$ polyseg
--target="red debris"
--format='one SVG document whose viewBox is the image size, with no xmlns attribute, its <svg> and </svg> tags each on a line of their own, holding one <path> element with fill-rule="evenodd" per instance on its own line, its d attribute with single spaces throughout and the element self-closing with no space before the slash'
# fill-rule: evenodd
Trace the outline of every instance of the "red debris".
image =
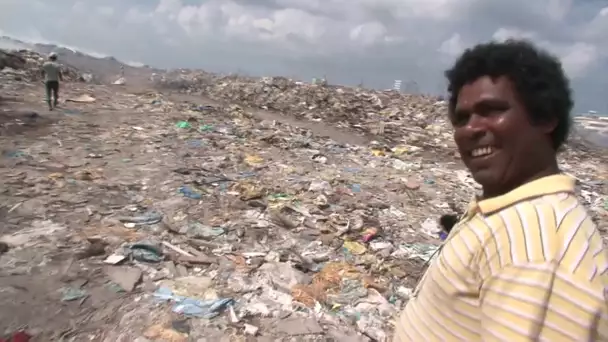
<svg viewBox="0 0 608 342">
<path fill-rule="evenodd" d="M 4 338 L 0 338 L 0 342 L 29 342 L 31 337 L 31 336 L 26 333 L 22 331 L 12 334 L 8 339 Z"/>
</svg>

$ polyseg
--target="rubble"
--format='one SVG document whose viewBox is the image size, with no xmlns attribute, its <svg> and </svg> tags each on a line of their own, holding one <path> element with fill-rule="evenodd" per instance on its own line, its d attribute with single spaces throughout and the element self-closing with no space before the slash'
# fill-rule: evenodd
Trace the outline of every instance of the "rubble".
<svg viewBox="0 0 608 342">
<path fill-rule="evenodd" d="M 303 83 L 280 77 L 267 77 L 259 79 L 234 76 L 221 77 L 203 72 L 189 72 L 185 70 L 178 73 L 169 73 L 155 79 L 157 86 L 162 89 L 174 89 L 192 94 L 199 94 L 218 100 L 245 105 L 254 108 L 273 111 L 298 118 L 327 123 L 340 127 L 348 128 L 360 134 L 373 135 L 378 139 L 393 144 L 411 144 L 420 148 L 432 148 L 451 146 L 451 134 L 446 121 L 446 105 L 444 101 L 434 96 L 427 96 L 403 94 L 395 91 L 376 91 L 367 89 Z"/>
<path fill-rule="evenodd" d="M 73 83 L 65 84 L 65 98 L 74 99 L 85 93 L 96 101 L 63 102 L 57 112 L 33 120 L 27 128 L 19 118 L 2 123 L 8 131 L 21 127 L 20 134 L 0 135 L 0 178 L 0 215 L 5 223 L 0 229 L 0 239 L 7 247 L 0 255 L 0 273 L 13 284 L 0 291 L 0 330 L 17 331 L 26 323 L 43 340 L 52 340 L 58 330 L 64 339 L 113 341 L 258 339 L 312 341 L 332 338 L 339 341 L 389 341 L 394 318 L 409 299 L 425 264 L 441 243 L 442 230 L 437 220 L 444 214 L 460 213 L 478 189 L 456 156 L 442 102 L 435 98 L 317 85 L 299 84 L 278 78 L 259 81 L 194 74 L 177 82 L 168 75 L 155 75 L 190 92 L 190 96 L 145 88 L 133 94 L 121 87 Z M 578 179 L 581 197 L 605 232 L 608 213 L 606 157 L 574 146 L 560 154 L 562 168 Z M 1 88 L 8 96 L 18 96 L 30 110 L 41 112 L 40 89 L 13 79 Z M 342 139 L 347 135 L 366 136 L 367 143 L 355 144 Z M 290 116 L 308 119 L 300 128 Z M 40 319 L 25 318 L 27 313 L 39 311 Z M 70 313 L 70 318 L 54 314 L 61 309 Z M 42 304 L 30 298 L 46 298 Z M 336 135 L 333 126 L 343 129 Z M 383 132 L 372 129 L 383 125 Z"/>
<path fill-rule="evenodd" d="M 41 69 L 43 63 L 47 61 L 47 57 L 35 52 L 29 50 L 7 51 L 0 49 L 0 80 L 11 80 L 32 82 L 43 80 Z M 91 78 L 86 74 L 81 74 L 74 68 L 60 61 L 62 75 L 65 81 L 75 82 L 76 81 L 85 82 L 87 78 Z"/>
</svg>

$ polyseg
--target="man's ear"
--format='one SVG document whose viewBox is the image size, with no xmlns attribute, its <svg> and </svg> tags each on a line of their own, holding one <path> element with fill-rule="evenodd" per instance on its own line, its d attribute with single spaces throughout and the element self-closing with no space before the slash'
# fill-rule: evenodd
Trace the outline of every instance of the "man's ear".
<svg viewBox="0 0 608 342">
<path fill-rule="evenodd" d="M 541 132 L 545 134 L 551 134 L 556 128 L 558 124 L 558 120 L 554 118 L 550 118 L 552 119 L 545 120 L 537 125 Z"/>
</svg>

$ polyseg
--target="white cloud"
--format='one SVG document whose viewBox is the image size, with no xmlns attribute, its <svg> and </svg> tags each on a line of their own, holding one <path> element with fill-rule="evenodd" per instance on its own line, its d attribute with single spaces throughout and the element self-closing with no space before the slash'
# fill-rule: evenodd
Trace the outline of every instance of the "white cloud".
<svg viewBox="0 0 608 342">
<path fill-rule="evenodd" d="M 571 77 L 577 77 L 584 76 L 589 68 L 591 68 L 597 60 L 599 56 L 598 49 L 593 45 L 580 42 L 568 47 L 561 57 L 564 68 Z"/>
<path fill-rule="evenodd" d="M 555 54 L 560 58 L 564 68 L 568 75 L 573 78 L 578 78 L 586 76 L 588 70 L 593 67 L 600 57 L 599 49 L 593 44 L 582 42 L 575 42 L 571 44 L 564 44 L 554 43 L 540 38 L 538 34 L 534 32 L 520 30 L 516 28 L 501 28 L 493 34 L 493 39 L 503 41 L 511 38 L 520 39 L 525 39 L 534 41 L 539 45 Z"/>
<path fill-rule="evenodd" d="M 145 12 L 137 8 L 129 8 L 126 12 L 124 19 L 126 24 L 143 24 L 149 21 L 151 17 L 150 13 Z"/>
<path fill-rule="evenodd" d="M 380 42 L 384 42 L 387 38 L 387 30 L 385 26 L 379 22 L 375 21 L 361 24 L 356 26 L 350 30 L 349 39 L 350 37 L 351 41 L 358 42 L 365 46 L 369 46 Z"/>
<path fill-rule="evenodd" d="M 174 15 L 178 13 L 182 7 L 182 2 L 179 0 L 160 0 L 155 10 L 156 13 L 163 14 L 167 14 Z"/>
<path fill-rule="evenodd" d="M 391 11 L 397 17 L 403 19 L 412 18 L 419 19 L 421 18 L 433 20 L 443 20 L 448 18 L 457 12 L 462 9 L 466 9 L 471 0 L 355 0 L 350 2 L 356 8 L 362 5 L 366 8 L 377 9 L 383 9 Z M 345 0 L 344 5 L 348 4 Z"/>
<path fill-rule="evenodd" d="M 263 37 L 271 37 L 280 42 L 284 42 L 291 37 L 301 39 L 306 42 L 311 43 L 318 43 L 319 39 L 324 35 L 325 31 L 326 23 L 324 19 L 310 14 L 307 12 L 297 9 L 286 9 L 275 11 L 270 17 L 258 16 L 254 21 L 258 25 L 252 25 L 255 30 L 250 30 L 248 36 L 254 40 Z M 239 19 L 247 18 L 247 14 L 241 14 Z M 242 22 L 243 26 L 247 27 L 250 23 Z M 231 18 L 230 22 L 235 18 Z"/>
<path fill-rule="evenodd" d="M 524 39 L 533 40 L 537 38 L 537 35 L 533 32 L 524 31 L 516 28 L 503 28 L 499 28 L 493 35 L 492 38 L 499 41 L 504 41 L 508 39 Z"/>
<path fill-rule="evenodd" d="M 114 8 L 109 6 L 99 6 L 98 8 L 97 6 L 97 11 L 100 15 L 105 16 L 113 16 L 115 13 Z"/>
<path fill-rule="evenodd" d="M 573 0 L 549 0 L 547 6 L 547 12 L 550 18 L 557 21 L 563 20 L 570 11 L 572 4 Z"/>
<path fill-rule="evenodd" d="M 593 18 L 585 28 L 583 34 L 586 39 L 593 41 L 597 41 L 600 46 L 608 48 L 606 43 L 608 40 L 608 7 L 605 7 L 598 11 L 597 15 Z"/>
<path fill-rule="evenodd" d="M 457 57 L 461 53 L 462 53 L 465 48 L 464 43 L 460 34 L 454 33 L 451 37 L 443 42 L 442 43 L 439 48 L 438 51 L 451 57 Z"/>
</svg>

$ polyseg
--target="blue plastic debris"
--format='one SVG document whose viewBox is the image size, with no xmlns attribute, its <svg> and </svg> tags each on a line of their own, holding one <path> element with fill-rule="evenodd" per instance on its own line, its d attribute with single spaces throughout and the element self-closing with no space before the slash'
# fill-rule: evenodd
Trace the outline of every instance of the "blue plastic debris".
<svg viewBox="0 0 608 342">
<path fill-rule="evenodd" d="M 244 172 L 240 172 L 238 178 L 250 178 L 256 176 L 256 174 L 255 172 L 247 171 L 242 171 Z"/>
<path fill-rule="evenodd" d="M 204 145 L 204 142 L 201 140 L 190 140 L 188 141 L 187 142 L 187 146 L 191 148 L 196 148 L 200 147 Z"/>
<path fill-rule="evenodd" d="M 139 261 L 145 262 L 156 263 L 160 262 L 164 259 L 163 254 L 161 249 L 154 244 L 150 242 L 146 241 L 139 241 L 139 242 L 132 244 L 129 248 L 130 253 L 133 258 Z"/>
<path fill-rule="evenodd" d="M 122 217 L 118 219 L 124 223 L 128 222 L 130 223 L 134 223 L 137 225 L 150 225 L 155 224 L 161 222 L 163 217 L 162 213 L 152 210 L 146 212 L 139 216 L 131 217 Z"/>
<path fill-rule="evenodd" d="M 28 155 L 25 152 L 21 151 L 3 151 L 2 154 L 2 156 L 10 158 L 15 158 L 24 157 Z"/>
<path fill-rule="evenodd" d="M 65 302 L 81 299 L 87 296 L 86 292 L 83 290 L 75 288 L 70 287 L 66 287 L 61 290 L 62 294 L 62 298 L 61 300 Z"/>
<path fill-rule="evenodd" d="M 202 195 L 200 193 L 196 192 L 191 188 L 186 186 L 183 186 L 178 189 L 179 193 L 183 194 L 186 197 L 193 199 L 201 199 L 202 197 Z"/>
<path fill-rule="evenodd" d="M 157 300 L 164 301 L 173 301 L 174 303 L 172 310 L 173 312 L 187 316 L 193 317 L 210 319 L 217 316 L 230 305 L 234 305 L 234 300 L 229 298 L 223 298 L 215 300 L 206 300 L 206 301 L 175 295 L 172 290 L 166 287 L 159 287 L 154 294 L 154 296 Z"/>
<path fill-rule="evenodd" d="M 213 106 L 205 105 L 196 105 L 192 107 L 193 110 L 200 111 L 200 112 L 205 111 L 214 110 L 214 108 Z"/>
<path fill-rule="evenodd" d="M 349 167 L 348 167 L 344 168 L 345 173 L 346 172 L 353 173 L 357 173 L 361 171 L 361 169 L 357 168 Z"/>
<path fill-rule="evenodd" d="M 69 115 L 81 115 L 82 113 L 81 111 L 72 109 L 65 109 L 63 110 L 64 114 Z"/>
</svg>

